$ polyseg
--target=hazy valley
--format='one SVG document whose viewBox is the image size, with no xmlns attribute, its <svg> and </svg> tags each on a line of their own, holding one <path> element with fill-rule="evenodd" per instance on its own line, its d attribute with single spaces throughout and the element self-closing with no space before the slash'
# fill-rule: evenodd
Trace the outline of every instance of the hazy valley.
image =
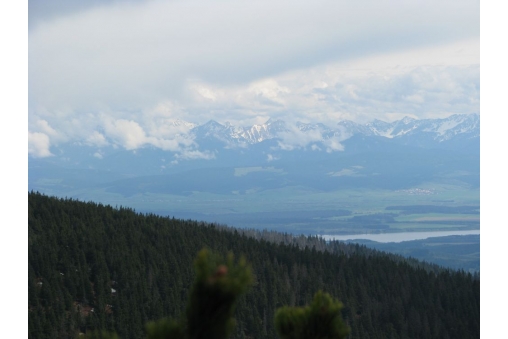
<svg viewBox="0 0 508 339">
<path fill-rule="evenodd" d="M 198 154 L 214 154 L 211 158 L 183 159 L 182 153 L 167 151 L 152 146 L 131 150 L 116 147 L 113 142 L 100 148 L 84 144 L 63 144 L 52 150 L 55 156 L 29 160 L 29 189 L 57 196 L 131 207 L 139 211 L 225 224 L 242 228 L 267 229 L 296 234 L 337 234 L 478 230 L 480 226 L 479 175 L 479 115 L 456 115 L 446 119 L 417 120 L 407 118 L 391 123 L 377 121 L 363 125 L 344 120 L 332 128 L 319 124 L 291 124 L 269 120 L 265 125 L 242 128 L 211 122 L 201 126 L 181 122 L 172 122 L 189 128 L 184 137 L 192 139 Z M 291 133 L 309 142 L 288 146 Z M 336 150 L 327 149 L 334 139 Z M 479 240 L 477 260 L 479 264 Z"/>
</svg>

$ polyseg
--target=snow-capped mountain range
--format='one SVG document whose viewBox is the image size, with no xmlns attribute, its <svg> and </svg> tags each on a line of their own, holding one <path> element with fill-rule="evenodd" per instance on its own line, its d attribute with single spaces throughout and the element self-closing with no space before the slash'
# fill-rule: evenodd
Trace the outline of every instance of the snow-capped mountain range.
<svg viewBox="0 0 508 339">
<path fill-rule="evenodd" d="M 393 190 L 408 189 L 431 183 L 456 185 L 475 188 L 479 187 L 480 143 L 480 115 L 454 115 L 444 119 L 413 119 L 408 117 L 394 122 L 374 121 L 364 124 L 341 120 L 334 127 L 318 123 L 300 123 L 292 124 L 279 120 L 268 120 L 265 124 L 243 127 L 213 121 L 200 125 L 179 121 L 168 122 L 160 129 L 167 132 L 165 137 L 188 142 L 177 149 L 167 150 L 155 144 L 145 144 L 135 149 L 129 149 L 111 140 L 104 147 L 80 143 L 66 143 L 52 148 L 53 157 L 29 157 L 29 189 L 67 196 L 85 194 L 92 198 L 97 192 L 121 194 L 127 197 L 146 193 L 186 195 L 197 191 L 227 195 L 295 187 L 314 192 L 325 192 L 349 188 L 386 189 Z"/>
<path fill-rule="evenodd" d="M 456 114 L 444 119 L 415 119 L 408 117 L 390 123 L 379 120 L 375 120 L 364 125 L 347 120 L 339 121 L 336 126 L 330 127 L 320 123 L 306 123 L 298 122 L 293 126 L 281 120 L 275 120 L 269 119 L 265 124 L 248 127 L 242 127 L 234 126 L 229 123 L 221 124 L 212 120 L 202 125 L 192 128 L 189 133 L 196 139 L 216 139 L 230 145 L 252 145 L 266 140 L 283 138 L 286 134 L 298 132 L 305 134 L 319 133 L 323 140 L 337 138 L 342 141 L 358 134 L 366 136 L 378 136 L 392 139 L 408 137 L 419 135 L 437 142 L 447 141 L 459 135 L 469 138 L 476 138 L 480 136 L 480 117 L 476 114 Z"/>
</svg>

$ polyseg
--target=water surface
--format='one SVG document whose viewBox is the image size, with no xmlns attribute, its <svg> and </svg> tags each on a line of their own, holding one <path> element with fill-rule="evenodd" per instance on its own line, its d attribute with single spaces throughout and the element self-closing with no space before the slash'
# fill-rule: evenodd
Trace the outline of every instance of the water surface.
<svg viewBox="0 0 508 339">
<path fill-rule="evenodd" d="M 415 240 L 420 240 L 429 238 L 434 237 L 439 237 L 455 235 L 479 235 L 481 230 L 464 230 L 462 231 L 443 231 L 421 232 L 406 232 L 394 233 L 372 234 L 364 234 L 342 235 L 321 235 L 326 240 L 339 240 L 343 241 L 348 240 L 354 240 L 361 239 L 374 241 L 383 243 L 394 242 L 399 242 Z"/>
</svg>

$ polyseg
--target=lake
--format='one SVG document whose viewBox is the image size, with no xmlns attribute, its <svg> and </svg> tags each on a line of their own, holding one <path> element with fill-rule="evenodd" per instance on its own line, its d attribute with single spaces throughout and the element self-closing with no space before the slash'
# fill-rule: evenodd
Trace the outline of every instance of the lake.
<svg viewBox="0 0 508 339">
<path fill-rule="evenodd" d="M 364 234 L 342 235 L 322 235 L 321 237 L 327 240 L 340 240 L 340 241 L 361 239 L 374 241 L 383 243 L 394 242 L 399 242 L 415 240 L 420 240 L 429 238 L 434 237 L 441 237 L 455 235 L 479 235 L 481 230 L 465 230 L 463 231 L 443 231 L 421 232 L 408 232 L 394 233 L 372 234 Z"/>
</svg>

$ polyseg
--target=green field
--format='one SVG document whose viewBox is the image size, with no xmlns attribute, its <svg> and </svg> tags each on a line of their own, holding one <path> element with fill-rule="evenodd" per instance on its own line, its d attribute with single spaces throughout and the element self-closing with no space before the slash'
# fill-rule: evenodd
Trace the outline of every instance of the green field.
<svg viewBox="0 0 508 339">
<path fill-rule="evenodd" d="M 128 196 L 108 192 L 104 189 L 70 191 L 65 196 L 87 201 L 91 200 L 114 206 L 132 207 L 138 211 L 149 212 L 183 218 L 191 218 L 217 222 L 239 227 L 262 228 L 298 233 L 331 234 L 421 231 L 480 229 L 480 213 L 438 213 L 432 212 L 408 214 L 397 210 L 386 210 L 392 206 L 433 206 L 449 208 L 456 208 L 480 205 L 479 189 L 473 190 L 463 186 L 428 184 L 410 189 L 393 191 L 389 190 L 348 189 L 329 192 L 312 191 L 301 187 L 289 187 L 267 190 L 252 190 L 244 194 L 233 192 L 229 194 L 218 194 L 203 192 L 193 192 L 187 195 L 178 195 L 147 193 Z M 349 211 L 349 215 L 344 215 L 343 211 Z"/>
</svg>

